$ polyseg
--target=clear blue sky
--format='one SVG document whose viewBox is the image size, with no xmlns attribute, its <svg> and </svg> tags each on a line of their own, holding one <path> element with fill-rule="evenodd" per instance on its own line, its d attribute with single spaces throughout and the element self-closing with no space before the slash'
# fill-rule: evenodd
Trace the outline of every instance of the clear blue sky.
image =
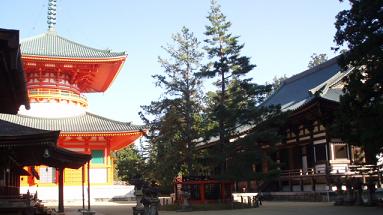
<svg viewBox="0 0 383 215">
<path fill-rule="evenodd" d="M 162 89 L 154 88 L 154 81 L 150 76 L 163 72 L 157 60 L 157 56 L 166 56 L 161 47 L 171 42 L 171 35 L 179 31 L 184 26 L 189 27 L 202 42 L 210 4 L 210 0 L 69 0 L 57 0 L 57 23 L 56 27 L 58 34 L 74 41 L 96 48 L 128 52 L 128 59 L 119 75 L 105 93 L 87 95 L 89 102 L 89 111 L 113 119 L 121 121 L 131 121 L 137 124 L 142 123 L 137 114 L 140 109 L 140 105 L 145 105 L 158 98 Z M 336 55 L 331 49 L 335 45 L 333 41 L 335 16 L 341 10 L 349 7 L 348 2 L 342 3 L 336 0 L 220 0 L 223 12 L 232 23 L 231 33 L 240 36 L 239 42 L 246 44 L 242 54 L 251 57 L 252 62 L 257 65 L 251 75 L 257 83 L 264 83 L 272 80 L 273 76 L 291 75 L 301 72 L 306 69 L 311 55 L 315 53 L 326 53 L 330 58 Z M 0 28 L 20 29 L 21 39 L 37 35 L 47 31 L 47 0 L 1 0 Z"/>
</svg>

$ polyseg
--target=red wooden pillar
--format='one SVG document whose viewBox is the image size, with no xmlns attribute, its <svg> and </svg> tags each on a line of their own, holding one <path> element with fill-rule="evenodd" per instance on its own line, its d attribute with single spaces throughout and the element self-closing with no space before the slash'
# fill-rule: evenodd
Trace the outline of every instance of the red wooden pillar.
<svg viewBox="0 0 383 215">
<path fill-rule="evenodd" d="M 200 198 L 202 203 L 205 204 L 205 184 L 204 183 L 200 183 Z"/>
<path fill-rule="evenodd" d="M 87 176 L 89 177 L 87 177 L 88 193 L 88 211 L 90 211 L 90 161 L 88 161 L 87 168 Z"/>
<path fill-rule="evenodd" d="M 85 177 L 85 164 L 81 167 L 82 171 L 82 184 L 81 182 L 82 186 L 82 209 L 85 209 L 85 193 L 84 189 Z"/>
<path fill-rule="evenodd" d="M 58 169 L 59 171 L 58 189 L 59 197 L 58 208 L 58 212 L 64 212 L 64 202 L 63 197 L 64 199 L 64 179 L 63 181 L 64 177 L 63 176 L 64 172 L 64 168 L 60 168 Z"/>
<path fill-rule="evenodd" d="M 224 184 L 222 181 L 220 184 L 220 190 L 221 192 L 220 193 L 222 202 L 224 202 L 225 198 L 224 200 L 225 194 Z"/>
</svg>

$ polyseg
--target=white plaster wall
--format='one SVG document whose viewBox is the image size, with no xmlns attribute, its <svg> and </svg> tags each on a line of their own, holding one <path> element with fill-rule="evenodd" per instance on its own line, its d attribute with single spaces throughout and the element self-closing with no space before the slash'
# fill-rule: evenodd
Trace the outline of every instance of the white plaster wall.
<svg viewBox="0 0 383 215">
<path fill-rule="evenodd" d="M 242 198 L 243 203 L 248 203 L 248 198 L 249 200 L 248 196 L 249 198 L 250 196 L 250 202 L 254 196 L 258 196 L 258 193 L 232 193 L 233 200 L 237 202 L 241 202 L 241 196 Z"/>
<path fill-rule="evenodd" d="M 23 115 L 36 117 L 53 118 L 71 117 L 80 115 L 85 114 L 86 110 L 85 108 L 78 105 L 63 103 L 31 103 L 30 106 L 30 110 L 26 110 L 24 106 L 21 106 L 18 112 L 18 114 Z"/>
<path fill-rule="evenodd" d="M 110 185 L 108 186 L 91 186 L 90 191 L 91 201 L 102 200 L 109 200 L 113 198 L 129 198 L 134 197 L 134 185 Z M 30 187 L 26 186 L 20 187 L 20 193 L 24 194 L 28 192 L 28 189 L 31 195 L 32 195 L 37 191 L 39 199 L 43 201 L 58 201 L 58 186 L 54 187 L 38 187 L 34 186 Z M 64 186 L 64 202 L 77 201 L 82 201 L 82 186 Z M 87 186 L 85 185 L 84 195 L 85 193 L 85 199 L 87 199 Z"/>
</svg>

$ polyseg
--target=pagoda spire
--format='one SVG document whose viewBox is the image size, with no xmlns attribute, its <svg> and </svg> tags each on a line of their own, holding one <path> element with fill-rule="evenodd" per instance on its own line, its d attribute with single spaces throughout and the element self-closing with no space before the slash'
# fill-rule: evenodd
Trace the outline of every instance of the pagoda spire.
<svg viewBox="0 0 383 215">
<path fill-rule="evenodd" d="M 56 19 L 56 4 L 57 0 L 49 0 L 48 5 L 48 14 L 47 18 L 48 28 L 49 31 L 55 31 Z"/>
</svg>

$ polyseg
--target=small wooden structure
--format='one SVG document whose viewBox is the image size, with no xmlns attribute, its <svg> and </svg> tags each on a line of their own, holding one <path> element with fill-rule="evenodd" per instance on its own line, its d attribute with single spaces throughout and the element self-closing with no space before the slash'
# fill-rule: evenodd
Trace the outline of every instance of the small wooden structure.
<svg viewBox="0 0 383 215">
<path fill-rule="evenodd" d="M 204 176 L 191 176 L 187 177 L 179 177 L 175 179 L 174 186 L 176 202 L 181 203 L 186 195 L 185 196 L 185 192 L 189 196 L 189 202 L 193 204 L 218 203 L 227 202 L 231 202 L 232 199 L 233 183 L 232 181 L 219 180 Z"/>
</svg>

